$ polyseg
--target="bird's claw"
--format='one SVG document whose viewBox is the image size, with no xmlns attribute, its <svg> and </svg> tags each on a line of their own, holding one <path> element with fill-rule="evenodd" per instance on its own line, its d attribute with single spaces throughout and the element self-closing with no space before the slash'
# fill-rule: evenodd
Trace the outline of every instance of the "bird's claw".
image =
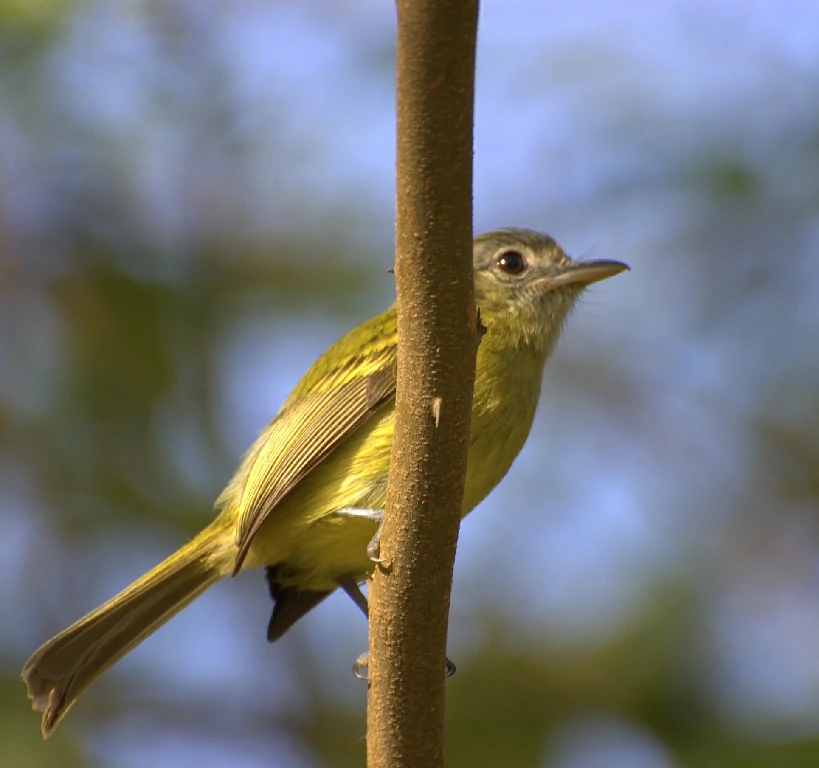
<svg viewBox="0 0 819 768">
<path fill-rule="evenodd" d="M 368 680 L 368 674 L 361 671 L 368 669 L 369 663 L 369 652 L 364 652 L 356 659 L 352 667 L 353 674 L 359 679 L 364 680 Z M 445 670 L 445 678 L 449 679 L 456 673 L 456 665 L 446 657 Z"/>
<path fill-rule="evenodd" d="M 368 679 L 366 672 L 362 674 L 361 670 L 364 669 L 364 670 L 368 669 L 368 652 L 364 652 L 356 659 L 352 667 L 353 674 L 359 679 L 364 680 Z"/>
<path fill-rule="evenodd" d="M 386 562 L 386 558 L 381 558 L 380 555 L 380 527 L 367 547 L 367 553 L 368 559 L 372 562 L 379 564 Z"/>
</svg>

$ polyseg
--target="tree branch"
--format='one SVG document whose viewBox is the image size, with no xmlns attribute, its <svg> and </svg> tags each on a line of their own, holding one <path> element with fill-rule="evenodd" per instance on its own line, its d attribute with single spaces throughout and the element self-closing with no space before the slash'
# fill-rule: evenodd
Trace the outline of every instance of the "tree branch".
<svg viewBox="0 0 819 768">
<path fill-rule="evenodd" d="M 371 587 L 367 757 L 370 768 L 444 765 L 444 679 L 447 625 L 453 565 L 462 503 L 478 334 L 472 275 L 472 137 L 477 0 L 397 0 L 398 20 L 397 65 L 397 128 L 396 275 L 399 340 L 395 432 L 381 544 L 384 566 L 377 568 Z"/>
</svg>

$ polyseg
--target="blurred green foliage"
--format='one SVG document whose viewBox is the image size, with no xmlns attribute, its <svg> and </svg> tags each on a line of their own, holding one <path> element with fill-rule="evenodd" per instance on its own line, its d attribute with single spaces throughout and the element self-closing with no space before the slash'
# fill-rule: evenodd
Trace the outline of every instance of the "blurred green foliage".
<svg viewBox="0 0 819 768">
<path fill-rule="evenodd" d="M 261 574 L 219 587 L 92 687 L 49 743 L 43 744 L 17 674 L 30 651 L 199 529 L 241 452 L 323 345 L 392 300 L 389 165 L 367 162 L 391 151 L 390 25 L 378 26 L 373 5 L 149 2 L 113 3 L 0 2 L 0 513 L 6 531 L 0 542 L 0 766 L 299 765 L 355 766 L 363 764 L 364 690 L 347 672 L 366 635 L 358 615 L 331 601 L 273 649 L 263 643 L 268 604 Z M 771 24 L 776 56 L 736 20 L 727 26 L 738 53 L 724 52 L 719 3 L 695 18 L 705 43 L 686 39 L 688 11 L 671 4 L 661 21 L 599 46 L 600 18 L 592 14 L 551 52 L 543 8 L 532 6 L 532 40 L 521 17 L 505 39 L 488 18 L 482 31 L 492 58 L 479 73 L 477 179 L 477 203 L 508 223 L 548 228 L 562 241 L 598 242 L 600 257 L 625 259 L 635 269 L 618 289 L 586 297 L 547 376 L 541 422 L 508 483 L 467 523 L 453 599 L 453 651 L 460 672 L 448 685 L 448 754 L 452 766 L 547 766 L 551 768 L 808 768 L 819 764 L 819 620 L 819 354 L 817 226 L 819 219 L 819 88 L 811 70 L 788 62 L 789 35 Z M 651 37 L 681 53 L 686 80 L 660 83 L 628 43 Z M 716 97 L 705 87 L 728 69 L 720 55 L 742 64 Z M 711 69 L 697 81 L 691 71 L 699 54 Z M 570 116 L 564 137 L 556 103 Z"/>
</svg>

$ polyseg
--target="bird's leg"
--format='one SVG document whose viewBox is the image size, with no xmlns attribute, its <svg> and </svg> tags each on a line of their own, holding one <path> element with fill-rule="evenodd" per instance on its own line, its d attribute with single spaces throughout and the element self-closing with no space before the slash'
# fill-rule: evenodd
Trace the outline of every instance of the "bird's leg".
<svg viewBox="0 0 819 768">
<path fill-rule="evenodd" d="M 363 594 L 357 581 L 351 576 L 344 576 L 337 579 L 338 584 L 360 609 L 369 621 L 369 610 L 367 597 Z M 366 674 L 361 674 L 361 669 L 368 667 L 368 651 L 360 655 L 355 661 L 352 668 L 354 675 L 360 679 L 366 679 Z"/>
<path fill-rule="evenodd" d="M 335 514 L 345 517 L 364 519 L 373 521 L 378 523 L 378 527 L 367 547 L 367 553 L 368 557 L 372 562 L 379 563 L 385 562 L 385 559 L 379 557 L 381 528 L 383 519 L 383 509 L 365 509 L 348 507 L 337 510 Z"/>
<path fill-rule="evenodd" d="M 353 601 L 360 609 L 369 620 L 369 614 L 368 599 L 362 592 L 357 581 L 350 575 L 338 577 L 337 582 L 342 589 Z M 361 654 L 355 661 L 352 668 L 354 675 L 360 679 L 366 679 L 367 675 L 361 671 L 368 667 L 368 651 Z M 455 674 L 456 666 L 447 657 L 445 667 L 445 677 L 448 678 Z"/>
<path fill-rule="evenodd" d="M 351 576 L 348 575 L 337 578 L 337 582 L 343 590 L 353 601 L 359 608 L 368 619 L 369 617 L 368 601 L 367 597 L 363 594 L 357 581 Z"/>
</svg>

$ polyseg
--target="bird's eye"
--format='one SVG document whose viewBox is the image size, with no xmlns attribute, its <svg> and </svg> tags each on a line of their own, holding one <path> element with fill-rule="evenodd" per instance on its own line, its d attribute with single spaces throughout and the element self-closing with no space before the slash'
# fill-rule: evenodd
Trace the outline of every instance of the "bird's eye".
<svg viewBox="0 0 819 768">
<path fill-rule="evenodd" d="M 524 257 L 519 251 L 510 250 L 504 252 L 499 255 L 496 262 L 498 267 L 504 272 L 510 275 L 520 275 L 526 268 L 526 262 Z"/>
</svg>

